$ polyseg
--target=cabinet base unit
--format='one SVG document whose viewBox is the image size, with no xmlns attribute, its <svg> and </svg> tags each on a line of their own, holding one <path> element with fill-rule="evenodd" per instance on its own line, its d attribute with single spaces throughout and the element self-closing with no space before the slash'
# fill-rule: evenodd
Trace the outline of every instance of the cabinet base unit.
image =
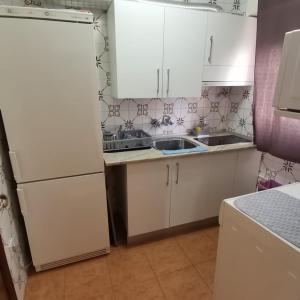
<svg viewBox="0 0 300 300">
<path fill-rule="evenodd" d="M 211 219 L 218 216 L 221 204 L 224 199 L 235 196 L 255 192 L 260 160 L 260 153 L 254 148 L 241 150 L 234 150 L 216 153 L 205 153 L 197 155 L 162 159 L 151 161 L 127 164 L 127 236 L 128 240 L 158 231 L 164 233 L 166 229 Z"/>
<path fill-rule="evenodd" d="M 105 187 L 105 179 L 103 173 L 95 174 L 58 179 L 29 183 L 19 184 L 17 190 L 19 198 L 21 210 L 24 217 L 34 267 L 39 271 L 51 268 L 92 257 L 107 253 L 110 251 L 106 196 Z"/>
</svg>

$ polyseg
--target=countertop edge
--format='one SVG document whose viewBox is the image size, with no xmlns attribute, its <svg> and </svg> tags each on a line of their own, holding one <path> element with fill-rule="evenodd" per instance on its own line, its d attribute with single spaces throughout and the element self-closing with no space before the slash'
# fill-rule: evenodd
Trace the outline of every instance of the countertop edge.
<svg viewBox="0 0 300 300">
<path fill-rule="evenodd" d="M 161 151 L 151 148 L 152 149 L 142 150 L 128 151 L 112 153 L 104 153 L 103 157 L 106 167 L 121 165 L 127 165 L 127 164 L 166 159 L 172 159 L 180 157 L 189 157 L 201 155 L 207 155 L 221 152 L 238 151 L 250 149 L 255 149 L 257 147 L 252 143 L 241 143 L 228 145 L 216 146 L 205 146 L 209 150 L 205 152 L 184 153 L 169 155 L 164 155 Z"/>
</svg>

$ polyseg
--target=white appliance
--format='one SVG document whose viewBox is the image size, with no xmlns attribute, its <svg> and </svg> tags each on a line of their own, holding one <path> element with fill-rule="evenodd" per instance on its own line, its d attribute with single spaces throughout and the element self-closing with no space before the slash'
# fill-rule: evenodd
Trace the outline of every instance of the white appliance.
<svg viewBox="0 0 300 300">
<path fill-rule="evenodd" d="M 25 222 L 34 266 L 38 271 L 109 252 L 110 247 L 107 211 L 104 168 L 100 124 L 98 117 L 98 104 L 92 17 L 91 13 L 83 12 L 0 6 L 0 106 L 9 147 L 9 151 L 21 207 Z"/>
<path fill-rule="evenodd" d="M 300 77 L 300 30 L 295 30 L 287 33 L 285 35 L 279 70 L 278 74 L 273 103 L 273 105 L 275 108 L 275 113 L 281 116 L 296 118 L 300 119 L 300 87 L 299 83 Z"/>
<path fill-rule="evenodd" d="M 221 208 L 220 215 L 220 230 L 215 281 L 214 300 L 284 300 L 300 300 L 300 249 L 295 246 L 268 229 L 238 209 L 234 202 L 238 198 L 233 198 L 224 201 Z M 275 189 L 300 200 L 300 183 L 296 183 Z"/>
</svg>

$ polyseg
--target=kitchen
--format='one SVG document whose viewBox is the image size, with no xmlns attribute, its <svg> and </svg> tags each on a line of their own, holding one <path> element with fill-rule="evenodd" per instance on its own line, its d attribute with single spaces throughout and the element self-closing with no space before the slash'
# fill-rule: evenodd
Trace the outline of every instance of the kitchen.
<svg viewBox="0 0 300 300">
<path fill-rule="evenodd" d="M 0 6 L 0 31 L 4 41 L 1 45 L 1 81 L 2 147 L 1 234 L 14 288 L 10 295 L 14 299 L 148 299 L 211 299 L 241 299 L 242 289 L 234 288 L 234 282 L 244 287 L 241 274 L 252 270 L 239 255 L 226 257 L 226 253 L 234 252 L 227 241 L 237 238 L 236 245 L 250 244 L 252 240 L 246 233 L 259 231 L 264 224 L 253 229 L 250 217 L 231 225 L 225 221 L 234 219 L 236 209 L 228 199 L 252 193 L 266 195 L 273 190 L 259 193 L 255 191 L 298 181 L 299 166 L 293 138 L 282 138 L 271 150 L 262 144 L 262 124 L 271 113 L 291 123 L 295 140 L 297 135 L 298 118 L 297 86 L 284 87 L 290 80 L 281 66 L 275 93 L 266 111 L 261 83 L 271 79 L 275 90 L 276 79 L 269 75 L 270 68 L 259 69 L 267 59 L 259 51 L 262 29 L 269 28 L 259 17 L 259 13 L 268 15 L 270 7 L 259 4 L 257 17 L 257 3 L 250 1 L 173 2 L 116 0 L 83 3 L 75 1 L 13 2 L 7 1 Z M 247 290 L 246 299 L 283 299 L 273 284 L 281 278 L 288 299 L 298 299 L 299 248 L 284 236 L 284 246 L 280 246 L 277 234 L 269 228 L 257 238 L 271 242 L 267 245 L 255 245 L 256 252 L 265 253 L 273 244 L 284 249 L 277 255 L 290 254 L 286 273 L 282 272 L 271 283 L 267 282 L 270 265 L 261 270 L 262 278 L 249 277 L 257 287 L 257 295 Z M 281 94 L 294 88 L 291 108 L 284 110 Z M 286 187 L 279 187 L 278 191 L 290 197 L 300 198 L 296 185 L 285 192 Z M 246 230 L 244 243 L 229 232 L 227 226 L 234 232 Z M 285 32 L 299 28 L 291 21 L 281 36 L 280 55 Z M 282 61 L 292 56 L 285 41 Z M 278 151 L 280 141 L 291 146 L 283 154 Z M 263 293 L 261 286 L 268 284 L 273 287 Z M 256 266 L 254 253 L 246 253 Z M 241 269 L 231 260 L 240 259 Z M 230 269 L 235 270 L 231 276 L 224 276 Z M 258 82 L 264 71 L 267 79 Z"/>
</svg>

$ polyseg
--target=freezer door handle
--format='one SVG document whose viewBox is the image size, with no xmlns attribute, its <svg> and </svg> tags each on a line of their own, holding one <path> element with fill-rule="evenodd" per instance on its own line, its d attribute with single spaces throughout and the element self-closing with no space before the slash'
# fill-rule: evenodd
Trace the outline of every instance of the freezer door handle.
<svg viewBox="0 0 300 300">
<path fill-rule="evenodd" d="M 21 174 L 21 170 L 19 165 L 18 162 L 16 153 L 13 151 L 9 151 L 9 154 L 13 170 L 14 174 L 14 177 L 17 182 L 21 182 L 21 178 L 22 178 Z"/>
<path fill-rule="evenodd" d="M 26 217 L 27 215 L 27 206 L 25 196 L 24 190 L 19 188 L 17 188 L 17 193 L 19 198 L 20 208 L 23 216 Z"/>
</svg>

